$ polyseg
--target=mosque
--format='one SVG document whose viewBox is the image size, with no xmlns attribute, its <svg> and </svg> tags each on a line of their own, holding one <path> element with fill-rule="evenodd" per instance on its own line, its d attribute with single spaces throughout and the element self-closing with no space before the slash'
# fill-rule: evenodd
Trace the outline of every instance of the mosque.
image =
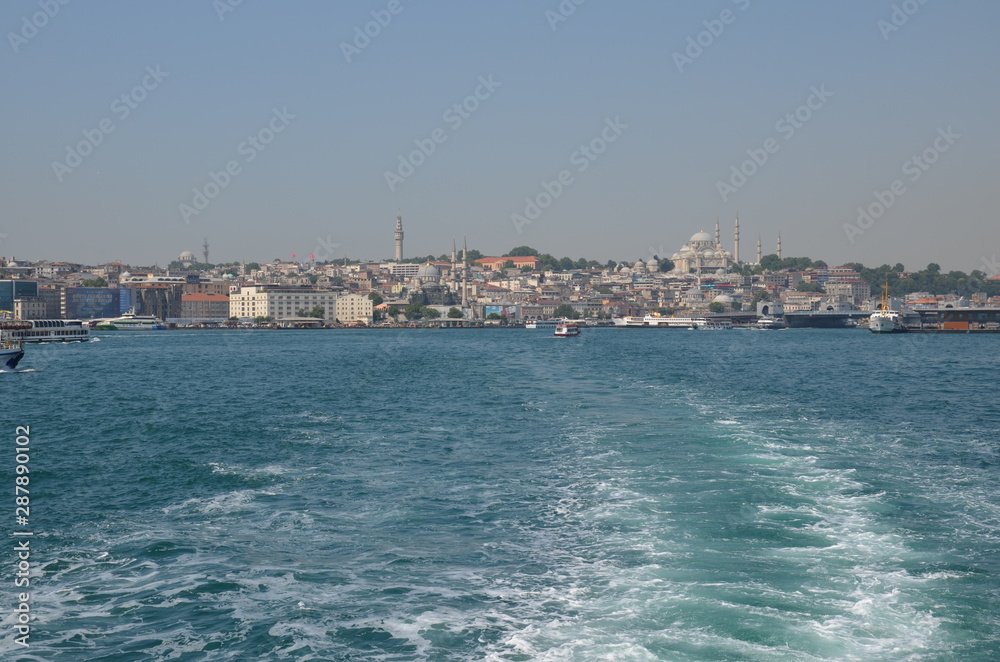
<svg viewBox="0 0 1000 662">
<path fill-rule="evenodd" d="M 723 248 L 718 238 L 718 225 L 715 238 L 703 231 L 694 234 L 682 248 L 671 256 L 671 260 L 674 264 L 674 272 L 680 274 L 710 275 L 722 272 L 729 272 L 736 263 L 733 254 Z"/>
<path fill-rule="evenodd" d="M 739 264 L 740 232 L 738 215 L 735 220 L 734 243 L 734 252 L 728 252 L 721 243 L 719 224 L 716 222 L 714 238 L 705 231 L 700 231 L 692 236 L 682 248 L 671 256 L 671 260 L 674 264 L 674 274 L 682 274 L 709 275 L 730 272 L 734 266 Z M 760 264 L 762 251 L 760 238 L 758 237 L 756 262 Z M 779 232 L 777 240 L 777 256 L 781 258 L 781 237 Z"/>
</svg>

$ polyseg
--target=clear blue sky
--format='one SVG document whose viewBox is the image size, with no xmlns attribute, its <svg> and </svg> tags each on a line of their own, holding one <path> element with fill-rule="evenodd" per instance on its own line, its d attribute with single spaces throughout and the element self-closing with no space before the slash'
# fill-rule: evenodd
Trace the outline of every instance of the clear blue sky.
<svg viewBox="0 0 1000 662">
<path fill-rule="evenodd" d="M 246 0 L 220 17 L 221 0 L 68 2 L 9 0 L 0 5 L 3 148 L 0 255 L 93 262 L 165 263 L 209 238 L 212 262 L 308 255 L 390 258 L 395 215 L 404 215 L 407 256 L 448 252 L 454 235 L 490 255 L 524 244 L 561 256 L 630 260 L 674 253 L 693 233 L 722 221 L 724 243 L 732 245 L 732 217 L 741 214 L 741 258 L 753 260 L 758 233 L 770 254 L 780 229 L 785 255 L 920 268 L 934 260 L 947 269 L 971 270 L 1000 252 L 995 200 L 1000 134 L 997 130 L 1000 4 L 984 0 L 834 1 L 756 0 L 582 2 L 565 21 L 554 23 L 558 0 L 492 2 L 400 0 L 401 10 L 348 62 L 341 47 L 391 2 L 286 2 Z M 573 178 L 548 208 L 519 234 L 511 218 L 565 169 Z M 392 192 L 384 175 L 437 129 L 446 139 Z M 232 160 L 239 171 L 201 213 L 184 218 L 181 208 Z M 749 179 L 723 197 L 717 184 L 770 139 L 777 148 Z M 860 234 L 844 230 L 896 180 L 906 189 Z M 617 138 L 581 172 L 576 150 L 600 137 L 608 119 L 628 126 L 604 134 Z M 102 120 L 114 128 L 69 172 L 53 162 L 67 163 L 67 148 L 99 133 Z M 823 86 L 833 95 L 815 105 L 793 135 L 778 123 Z M 445 114 L 491 76 L 498 85 L 461 121 Z M 240 143 L 269 126 L 275 109 L 294 115 L 261 151 Z M 674 58 L 706 29 L 705 20 L 721 34 L 702 33 L 703 50 L 680 70 Z M 916 10 L 897 30 L 885 34 L 878 21 L 891 25 L 894 4 Z M 905 162 L 929 149 L 936 162 L 922 170 Z M 133 109 L 116 100 L 146 82 Z M 950 128 L 962 137 L 936 143 L 939 130 Z M 157 82 L 146 68 L 170 74 Z M 728 9 L 729 24 L 711 22 Z"/>
</svg>

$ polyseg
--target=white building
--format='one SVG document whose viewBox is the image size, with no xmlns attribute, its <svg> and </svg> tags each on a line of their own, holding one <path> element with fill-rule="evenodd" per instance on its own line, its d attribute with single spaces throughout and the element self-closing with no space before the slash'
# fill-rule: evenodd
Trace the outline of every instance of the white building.
<svg viewBox="0 0 1000 662">
<path fill-rule="evenodd" d="M 230 315 L 242 319 L 252 319 L 258 317 L 270 317 L 276 320 L 305 316 L 317 306 L 323 307 L 324 311 L 323 321 L 332 323 L 336 318 L 338 295 L 331 291 L 323 291 L 306 288 L 286 288 L 271 286 L 246 286 L 231 294 L 229 305 Z"/>
<path fill-rule="evenodd" d="M 674 263 L 674 272 L 678 274 L 714 274 L 719 271 L 726 272 L 732 268 L 734 261 L 732 254 L 724 249 L 717 239 L 713 239 L 708 233 L 701 231 L 692 236 L 690 240 L 676 253 L 672 255 L 671 259 Z"/>
<path fill-rule="evenodd" d="M 347 294 L 336 299 L 336 318 L 340 323 L 359 322 L 363 322 L 366 324 L 371 324 L 373 320 L 374 310 L 374 302 L 366 296 L 355 294 Z"/>
</svg>

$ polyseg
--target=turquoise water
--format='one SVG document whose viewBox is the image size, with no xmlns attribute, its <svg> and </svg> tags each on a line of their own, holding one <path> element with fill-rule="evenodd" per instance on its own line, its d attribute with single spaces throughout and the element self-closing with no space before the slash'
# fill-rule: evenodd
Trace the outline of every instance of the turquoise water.
<svg viewBox="0 0 1000 662">
<path fill-rule="evenodd" d="M 32 372 L 0 374 L 9 427 L 31 425 L 32 628 L 30 649 L 15 645 L 9 615 L 16 595 L 7 572 L 0 659 L 125 660 L 988 660 L 1000 658 L 1000 501 L 996 383 L 998 336 L 877 336 L 859 331 L 644 331 L 589 329 L 578 339 L 555 339 L 547 331 L 497 330 L 274 331 L 106 333 L 90 344 L 32 346 L 20 367 Z M 14 482 L 10 442 L 4 481 Z"/>
</svg>

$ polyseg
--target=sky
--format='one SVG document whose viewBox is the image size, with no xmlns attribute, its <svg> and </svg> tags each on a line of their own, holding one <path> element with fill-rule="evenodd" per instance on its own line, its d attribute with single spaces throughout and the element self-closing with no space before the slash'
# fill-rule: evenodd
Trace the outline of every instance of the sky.
<svg viewBox="0 0 1000 662">
<path fill-rule="evenodd" d="M 754 262 L 758 235 L 768 255 L 780 231 L 784 257 L 806 256 L 836 264 L 852 262 L 989 271 L 1000 252 L 1000 230 L 994 198 L 1000 151 L 998 69 L 1000 4 L 983 0 L 841 0 L 559 1 L 382 0 L 345 2 L 241 0 L 6 0 L 0 5 L 3 148 L 0 163 L 0 255 L 21 259 L 164 266 L 186 249 L 200 255 L 206 237 L 212 263 L 298 258 L 391 259 L 396 215 L 403 216 L 406 257 L 450 252 L 453 240 L 494 256 L 524 244 L 558 257 L 627 260 L 669 257 L 700 229 L 712 233 L 718 217 L 724 246 L 732 251 L 734 217 L 740 215 L 742 261 Z"/>
</svg>

